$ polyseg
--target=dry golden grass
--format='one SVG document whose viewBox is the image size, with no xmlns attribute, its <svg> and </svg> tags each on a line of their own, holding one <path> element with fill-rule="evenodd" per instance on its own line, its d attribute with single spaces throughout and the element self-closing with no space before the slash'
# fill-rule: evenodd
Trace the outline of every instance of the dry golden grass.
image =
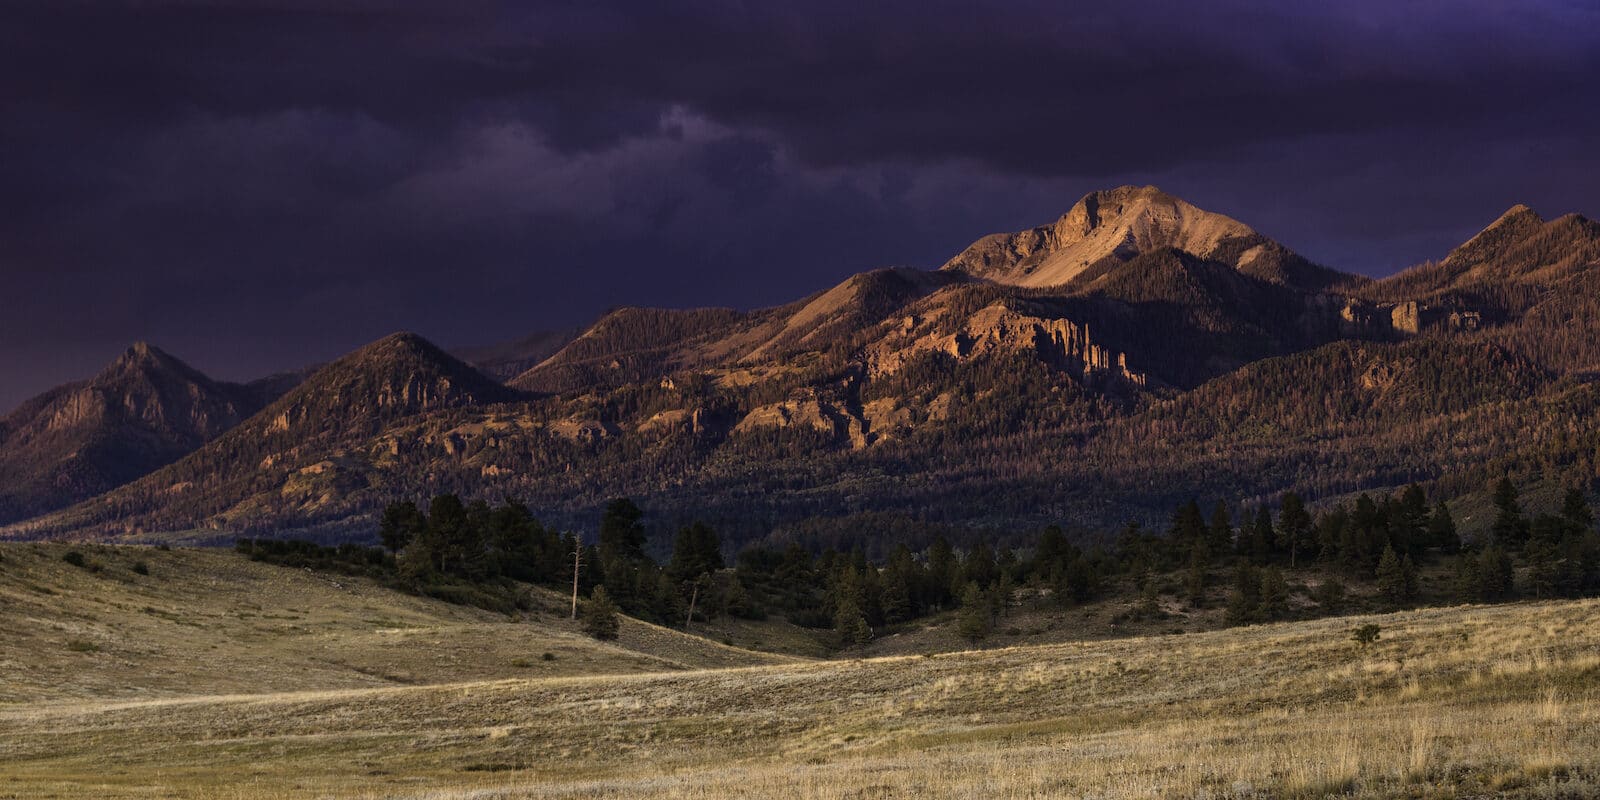
<svg viewBox="0 0 1600 800">
<path fill-rule="evenodd" d="M 777 798 L 1046 797 L 1593 797 L 1600 788 L 1600 601 L 1441 609 L 1190 634 L 921 656 L 650 673 L 478 680 L 384 688 L 328 688 L 308 678 L 303 691 L 84 701 L 76 691 L 0 707 L 0 796 L 59 797 Z M 1366 620 L 1383 625 L 1383 639 L 1366 649 L 1348 640 L 1351 627 Z"/>
<path fill-rule="evenodd" d="M 785 662 L 787 657 L 749 651 L 629 620 L 615 643 L 597 643 L 566 618 L 559 598 L 544 592 L 535 597 L 545 608 L 525 620 L 393 592 L 367 580 L 254 563 L 230 551 L 182 548 L 166 551 L 137 547 L 0 544 L 0 704 L 42 700 L 129 698 L 425 684 L 464 680 L 672 670 Z M 81 551 L 98 572 L 68 565 L 60 557 L 71 548 Z M 150 573 L 142 576 L 131 568 L 142 560 Z"/>
</svg>

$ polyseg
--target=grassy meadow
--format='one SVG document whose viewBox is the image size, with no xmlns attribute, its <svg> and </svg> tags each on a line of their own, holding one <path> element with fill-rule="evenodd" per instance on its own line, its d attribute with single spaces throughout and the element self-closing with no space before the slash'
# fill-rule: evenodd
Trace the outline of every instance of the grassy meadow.
<svg viewBox="0 0 1600 800">
<path fill-rule="evenodd" d="M 216 798 L 381 797 L 437 798 L 1390 797 L 1600 797 L 1600 600 L 1457 607 L 1201 632 L 833 661 L 760 653 L 633 622 L 615 644 L 587 640 L 552 608 L 523 621 L 398 594 L 358 581 L 266 566 L 215 551 L 82 548 L 99 573 L 60 562 L 61 546 L 7 545 L 0 556 L 0 797 Z M 1368 621 L 1382 626 L 1381 639 L 1366 647 L 1350 640 L 1351 628 Z M 804 648 L 803 636 L 744 631 Z M 130 571 L 134 559 L 147 561 L 148 576 Z"/>
</svg>

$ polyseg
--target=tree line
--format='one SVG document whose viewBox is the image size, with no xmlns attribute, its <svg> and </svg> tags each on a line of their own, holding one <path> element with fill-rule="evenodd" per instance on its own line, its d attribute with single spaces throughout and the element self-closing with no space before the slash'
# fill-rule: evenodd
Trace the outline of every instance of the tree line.
<svg viewBox="0 0 1600 800">
<path fill-rule="evenodd" d="M 1313 570 L 1321 580 L 1307 594 L 1317 614 L 1337 613 L 1347 601 L 1345 580 L 1374 586 L 1383 604 L 1401 608 L 1421 600 L 1418 573 L 1427 564 L 1448 565 L 1449 598 L 1465 602 L 1492 602 L 1518 597 L 1576 597 L 1600 594 L 1600 537 L 1584 493 L 1571 488 L 1556 513 L 1526 514 L 1515 483 L 1503 478 L 1493 488 L 1495 517 L 1486 537 L 1463 541 L 1448 504 L 1430 500 L 1416 484 L 1380 498 L 1365 494 L 1314 514 L 1300 495 L 1286 492 L 1275 504 L 1239 511 L 1220 501 L 1206 514 L 1196 499 L 1178 505 L 1164 531 L 1130 523 L 1104 545 L 1079 546 L 1057 526 L 1046 527 L 1017 549 L 979 542 L 960 550 L 942 536 L 918 552 L 899 544 L 883 560 L 870 560 L 863 548 L 810 550 L 797 544 L 746 546 L 728 566 L 720 534 L 700 521 L 680 527 L 664 564 L 649 554 L 643 510 L 627 498 L 611 500 L 601 509 L 595 542 L 545 526 L 522 504 L 463 503 L 453 494 L 438 495 L 424 509 L 410 501 L 395 502 L 384 510 L 377 531 L 382 548 L 243 539 L 238 548 L 256 558 L 298 566 L 331 567 L 383 576 L 402 588 L 448 600 L 502 609 L 527 605 L 515 592 L 519 584 L 541 585 L 583 597 L 591 612 L 586 625 L 598 635 L 616 635 L 612 610 L 660 624 L 684 626 L 725 615 L 754 620 L 777 614 L 796 625 L 833 631 L 841 644 L 865 643 L 885 629 L 953 609 L 961 635 L 981 640 L 1025 591 L 1036 601 L 1068 608 L 1122 591 L 1138 593 L 1129 616 L 1159 615 L 1163 590 L 1194 609 L 1222 600 L 1228 622 L 1243 624 L 1291 617 L 1290 602 L 1292 577 Z"/>
</svg>

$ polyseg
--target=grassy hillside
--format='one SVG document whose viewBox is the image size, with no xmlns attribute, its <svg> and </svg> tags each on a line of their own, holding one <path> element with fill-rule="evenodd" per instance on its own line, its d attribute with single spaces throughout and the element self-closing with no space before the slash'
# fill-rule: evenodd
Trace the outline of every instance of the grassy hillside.
<svg viewBox="0 0 1600 800">
<path fill-rule="evenodd" d="M 34 797 L 303 797 L 557 798 L 1206 796 L 1215 797 L 1588 797 L 1600 790 L 1600 601 L 1450 608 L 1199 633 L 920 656 L 637 673 L 652 668 L 638 651 L 586 643 L 553 626 L 515 625 L 414 599 L 375 610 L 367 587 L 337 589 L 318 579 L 235 560 L 215 583 L 244 582 L 235 594 L 201 578 L 167 594 L 142 582 L 161 579 L 108 577 L 125 551 L 97 551 L 109 586 L 92 602 L 80 576 L 61 572 L 54 552 L 6 549 L 6 626 L 36 629 L 25 648 L 8 628 L 3 659 L 10 682 L 37 669 L 18 659 L 81 660 L 54 673 L 57 685 L 18 689 L 0 705 L 0 794 Z M 375 638 L 392 629 L 425 629 L 400 651 L 422 685 L 402 686 L 309 657 L 334 629 L 350 629 L 353 652 L 373 652 L 359 631 Z M 172 648 L 171 670 L 195 654 L 237 677 L 118 692 L 107 676 L 137 648 Z M 202 627 L 159 643 L 137 643 L 160 627 L 134 624 L 138 606 L 161 597 L 188 615 L 203 601 Z M 531 650 L 568 647 L 548 669 L 559 670 L 592 658 L 584 676 L 507 667 L 501 640 L 523 634 Z M 75 610 L 41 621 L 49 603 L 17 612 L 18 572 L 36 586 L 55 586 Z M 755 663 L 761 657 L 674 640 L 672 663 Z M 244 601 L 274 609 L 273 598 L 297 610 L 298 620 L 227 619 Z M 161 569 L 216 567 L 223 554 L 181 553 Z M 252 662 L 261 652 L 224 640 L 264 637 L 289 658 Z M 1351 628 L 1367 621 L 1382 626 L 1381 639 L 1366 647 L 1350 641 Z M 100 643 L 99 651 L 68 648 L 74 639 Z M 376 612 L 400 617 L 380 624 L 360 619 Z M 652 651 L 665 645 L 625 638 L 624 643 Z M 151 666 L 120 677 L 161 673 Z"/>
<path fill-rule="evenodd" d="M 81 700 L 131 700 L 198 694 L 226 694 L 388 686 L 470 680 L 644 672 L 781 663 L 791 658 L 740 649 L 629 619 L 614 643 L 601 643 L 582 634 L 555 595 L 535 592 L 536 612 L 523 619 L 398 593 L 361 578 L 289 569 L 251 561 L 231 551 L 10 543 L 0 549 L 0 704 Z M 728 631 L 742 641 L 756 639 L 771 647 L 783 647 L 782 629 L 769 632 Z M 72 566 L 61 557 L 74 549 L 86 557 L 86 567 Z"/>
</svg>

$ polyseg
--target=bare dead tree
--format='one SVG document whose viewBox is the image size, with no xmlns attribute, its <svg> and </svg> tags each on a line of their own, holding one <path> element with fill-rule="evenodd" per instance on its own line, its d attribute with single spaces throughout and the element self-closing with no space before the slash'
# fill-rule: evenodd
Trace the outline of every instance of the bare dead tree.
<svg viewBox="0 0 1600 800">
<path fill-rule="evenodd" d="M 578 611 L 579 579 L 582 563 L 582 542 L 574 535 L 573 572 L 573 578 L 571 602 L 571 619 L 576 620 Z"/>
</svg>

